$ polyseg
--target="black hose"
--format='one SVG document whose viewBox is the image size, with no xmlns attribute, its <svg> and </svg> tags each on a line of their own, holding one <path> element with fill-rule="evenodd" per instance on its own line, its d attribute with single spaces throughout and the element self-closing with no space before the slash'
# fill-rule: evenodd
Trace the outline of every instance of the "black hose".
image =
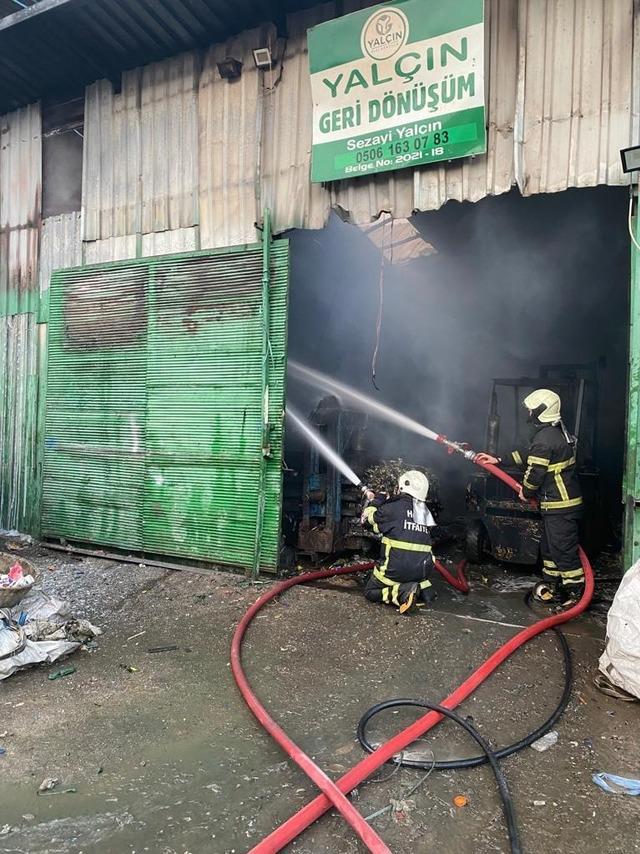
<svg viewBox="0 0 640 854">
<path fill-rule="evenodd" d="M 511 843 L 512 854 L 521 851 L 511 797 L 504 778 L 499 768 L 498 761 L 515 753 L 531 745 L 551 729 L 564 712 L 570 700 L 573 675 L 571 653 L 565 637 L 561 631 L 554 628 L 563 655 L 564 669 L 564 687 L 558 705 L 545 722 L 520 740 L 494 752 L 468 721 L 456 715 L 449 710 L 422 700 L 402 698 L 388 700 L 373 706 L 361 717 L 357 729 L 357 738 L 364 750 L 371 753 L 377 748 L 368 741 L 366 730 L 372 718 L 384 711 L 401 707 L 415 707 L 433 709 L 459 723 L 483 748 L 483 755 L 461 759 L 442 760 L 433 762 L 393 757 L 388 763 L 411 768 L 425 770 L 450 770 L 474 767 L 490 762 L 498 783 Z"/>
<path fill-rule="evenodd" d="M 490 764 L 496 780 L 501 798 L 508 831 L 512 854 L 521 854 L 522 850 L 515 817 L 515 811 L 512 797 L 505 777 L 500 767 L 497 756 L 489 744 L 470 722 L 451 710 L 438 704 L 410 699 L 401 698 L 384 702 L 375 707 L 379 712 L 401 706 L 418 706 L 435 711 L 452 720 L 465 729 L 483 750 L 483 761 Z M 438 768 L 437 764 L 430 763 L 429 768 Z"/>
<path fill-rule="evenodd" d="M 546 721 L 519 741 L 494 752 L 498 760 L 505 758 L 529 746 L 549 731 L 565 711 L 570 699 L 573 676 L 571 654 L 567 641 L 561 631 L 553 629 L 558 637 L 564 660 L 564 688 L 558 705 Z M 432 767 L 436 770 L 452 770 L 479 766 L 488 762 L 485 754 L 463 759 L 441 760 L 434 763 L 428 761 L 394 758 L 389 760 L 389 764 L 399 764 L 404 767 L 426 770 Z M 406 706 L 425 707 L 421 700 L 404 700 L 389 700 L 371 707 L 360 719 L 357 729 L 357 738 L 364 750 L 371 753 L 377 748 L 368 741 L 366 729 L 371 719 L 380 713 L 395 706 Z"/>
</svg>

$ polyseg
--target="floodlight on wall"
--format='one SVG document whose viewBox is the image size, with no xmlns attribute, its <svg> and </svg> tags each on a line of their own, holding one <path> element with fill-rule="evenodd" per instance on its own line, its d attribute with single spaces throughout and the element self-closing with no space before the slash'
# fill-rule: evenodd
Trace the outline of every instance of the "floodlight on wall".
<svg viewBox="0 0 640 854">
<path fill-rule="evenodd" d="M 221 78 L 229 81 L 240 78 L 242 71 L 242 62 L 233 58 L 228 57 L 220 62 L 216 63 Z"/>
<path fill-rule="evenodd" d="M 262 48 L 253 49 L 253 57 L 256 68 L 260 70 L 265 70 L 273 68 L 274 62 L 271 51 L 269 47 L 260 47 Z"/>
<path fill-rule="evenodd" d="M 635 171 L 640 171 L 640 146 L 636 146 L 621 150 L 620 153 L 622 164 L 623 173 L 629 173 Z"/>
</svg>

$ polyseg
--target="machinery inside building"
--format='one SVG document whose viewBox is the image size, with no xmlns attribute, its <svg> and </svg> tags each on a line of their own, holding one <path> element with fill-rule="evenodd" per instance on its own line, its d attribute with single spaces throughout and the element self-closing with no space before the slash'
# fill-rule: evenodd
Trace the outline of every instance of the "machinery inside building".
<svg viewBox="0 0 640 854">
<path fill-rule="evenodd" d="M 588 504 L 584 530 L 592 550 L 620 547 L 626 400 L 629 261 L 625 190 L 601 188 L 525 198 L 516 192 L 471 204 L 450 203 L 439 211 L 414 216 L 411 222 L 435 251 L 401 265 L 385 262 L 384 281 L 380 287 L 382 253 L 360 230 L 333 217 L 325 231 L 293 233 L 289 342 L 289 357 L 314 366 L 455 439 L 504 457 L 529 438 L 522 398 L 536 385 L 556 389 L 563 399 L 565 422 L 578 437 L 581 480 Z M 439 524 L 461 523 L 460 543 L 471 560 L 497 559 L 516 568 L 538 562 L 539 522 L 536 512 L 527 512 L 497 480 L 475 472 L 424 440 L 356 411 L 336 398 L 327 399 L 290 377 L 288 393 L 361 476 L 372 466 L 400 458 L 411 467 L 422 466 L 434 474 L 439 486 L 433 512 Z M 358 524 L 357 492 L 289 431 L 287 435 L 283 528 L 287 544 L 303 555 L 326 556 L 370 550 Z M 375 379 L 371 374 L 376 344 L 378 349 Z"/>
</svg>

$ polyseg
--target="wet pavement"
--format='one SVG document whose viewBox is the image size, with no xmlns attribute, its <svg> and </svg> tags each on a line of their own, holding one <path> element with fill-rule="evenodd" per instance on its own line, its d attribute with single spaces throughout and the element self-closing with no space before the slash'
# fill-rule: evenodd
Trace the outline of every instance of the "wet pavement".
<svg viewBox="0 0 640 854">
<path fill-rule="evenodd" d="M 313 787 L 264 734 L 240 700 L 228 667 L 230 635 L 241 614 L 262 590 L 234 574 L 193 575 L 31 549 L 23 553 L 38 565 L 47 592 L 63 592 L 80 612 L 106 629 L 95 650 L 72 657 L 77 673 L 53 682 L 46 677 L 55 666 L 27 670 L 0 684 L 0 779 L 0 852 L 115 854 L 134 852 L 241 854 L 315 795 Z M 286 731 L 335 778 L 363 756 L 354 734 L 358 718 L 373 703 L 398 695 L 439 701 L 518 628 L 536 619 L 523 602 L 526 577 L 490 565 L 473 571 L 471 596 L 464 597 L 442 586 L 434 608 L 408 617 L 366 602 L 350 580 L 290 590 L 257 617 L 244 645 L 246 667 L 254 688 Z M 515 802 L 525 853 L 640 851 L 637 798 L 607 795 L 591 782 L 591 773 L 601 770 L 637 777 L 640 769 L 639 706 L 617 702 L 596 692 L 591 681 L 604 640 L 604 608 L 571 623 L 565 631 L 574 656 L 575 682 L 570 706 L 557 726 L 559 742 L 542 754 L 528 749 L 502 763 Z M 485 854 L 509 850 L 494 779 L 488 769 L 432 773 L 386 768 L 353 795 L 364 816 L 400 800 L 422 779 L 422 784 L 399 811 L 389 811 L 371 821 L 395 854 L 434 851 L 456 854 Z M 460 708 L 496 747 L 517 739 L 544 720 L 558 701 L 562 687 L 562 660 L 556 639 L 551 633 L 533 641 L 504 665 Z M 364 849 L 340 817 L 326 816 L 289 847 L 299 854 L 358 852 Z M 447 722 L 410 749 L 428 760 L 475 753 L 466 736 Z M 416 716 L 408 710 L 383 716 L 370 729 L 374 741 L 390 735 Z M 60 780 L 52 793 L 36 794 L 46 776 Z M 179 649 L 149 654 L 149 648 L 172 645 Z M 457 794 L 466 795 L 467 807 L 452 806 Z"/>
</svg>

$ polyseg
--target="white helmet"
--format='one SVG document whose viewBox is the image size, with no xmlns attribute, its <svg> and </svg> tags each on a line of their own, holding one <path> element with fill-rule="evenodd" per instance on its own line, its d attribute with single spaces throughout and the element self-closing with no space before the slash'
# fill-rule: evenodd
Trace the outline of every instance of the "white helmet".
<svg viewBox="0 0 640 854">
<path fill-rule="evenodd" d="M 548 389 L 538 389 L 531 393 L 524 399 L 523 404 L 533 413 L 542 407 L 541 411 L 537 415 L 537 419 L 542 423 L 555 423 L 561 420 L 561 399 L 557 393 Z"/>
<path fill-rule="evenodd" d="M 429 489 L 429 480 L 425 474 L 416 470 L 411 470 L 404 473 L 399 477 L 398 486 L 400 493 L 408 494 L 414 498 L 422 501 L 426 501 Z"/>
</svg>

